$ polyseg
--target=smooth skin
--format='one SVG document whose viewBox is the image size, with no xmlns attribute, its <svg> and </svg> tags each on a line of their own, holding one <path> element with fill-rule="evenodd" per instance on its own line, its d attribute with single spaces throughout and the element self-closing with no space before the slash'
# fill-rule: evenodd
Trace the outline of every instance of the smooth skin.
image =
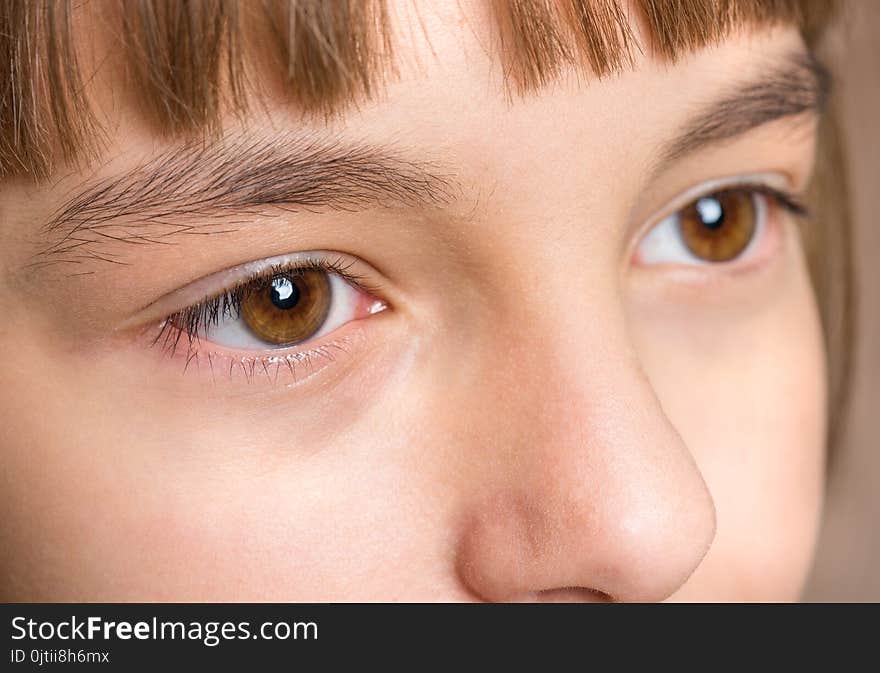
<svg viewBox="0 0 880 673">
<path fill-rule="evenodd" d="M 421 6 L 422 30 L 407 2 L 393 10 L 401 70 L 383 95 L 329 125 L 342 136 L 394 147 L 447 168 L 460 187 L 454 200 L 434 209 L 372 208 L 359 212 L 257 214 L 230 233 L 175 238 L 170 246 L 119 247 L 127 265 L 95 264 L 82 276 L 59 264 L 38 270 L 27 267 L 42 244 L 39 229 L 70 190 L 92 178 L 119 174 L 170 145 L 135 108 L 111 39 L 91 46 L 99 70 L 90 91 L 110 130 L 111 144 L 92 167 L 62 170 L 46 185 L 8 179 L 0 192 L 0 450 L 0 592 L 4 601 L 713 600 L 797 600 L 810 564 L 821 507 L 824 474 L 825 376 L 821 330 L 795 220 L 778 208 L 760 260 L 723 267 L 634 264 L 633 251 L 653 218 L 679 195 L 712 180 L 767 173 L 802 192 L 812 171 L 815 136 L 813 120 L 784 119 L 681 158 L 655 175 L 657 152 L 699 105 L 804 46 L 793 28 L 740 34 L 668 66 L 638 54 L 635 69 L 601 80 L 571 73 L 539 93 L 510 101 L 497 59 L 487 54 L 489 21 L 470 5 Z M 163 318 L 144 308 L 202 278 L 253 260 L 320 249 L 352 257 L 388 309 L 341 326 L 346 351 L 299 376 L 255 377 L 191 366 L 149 345 L 149 330 Z M 327 132 L 322 123 L 303 120 L 270 88 L 266 111 L 255 106 L 243 126 L 230 118 L 229 133 L 278 134 L 304 129 Z"/>
</svg>

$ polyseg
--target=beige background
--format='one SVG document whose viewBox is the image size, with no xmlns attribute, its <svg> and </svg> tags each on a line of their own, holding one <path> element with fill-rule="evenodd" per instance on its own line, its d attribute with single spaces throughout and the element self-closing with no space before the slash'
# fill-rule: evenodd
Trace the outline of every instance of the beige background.
<svg viewBox="0 0 880 673">
<path fill-rule="evenodd" d="M 880 178 L 880 0 L 844 0 L 845 19 L 828 41 L 827 59 L 837 75 L 835 93 L 840 98 L 851 181 L 850 188 L 855 228 L 855 262 L 858 278 L 858 339 L 847 427 L 839 446 L 830 478 L 825 520 L 815 568 L 804 599 L 816 601 L 880 601 L 880 429 Z"/>
</svg>

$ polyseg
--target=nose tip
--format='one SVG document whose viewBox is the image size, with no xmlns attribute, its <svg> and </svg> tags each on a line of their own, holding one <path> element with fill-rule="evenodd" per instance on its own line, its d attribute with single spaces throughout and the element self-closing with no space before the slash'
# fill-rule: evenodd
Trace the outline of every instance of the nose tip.
<svg viewBox="0 0 880 673">
<path fill-rule="evenodd" d="M 593 553 L 599 561 L 601 569 L 592 571 L 595 579 L 588 579 L 614 601 L 635 602 L 652 602 L 664 600 L 677 591 L 687 580 L 705 557 L 715 536 L 716 518 L 714 502 L 700 477 L 688 483 L 679 479 L 674 480 L 682 489 L 675 494 L 661 490 L 646 494 L 639 500 L 606 511 L 601 535 L 597 537 Z M 585 548 L 582 553 L 589 554 L 590 550 Z"/>
<path fill-rule="evenodd" d="M 624 476 L 606 471 L 604 483 L 594 471 L 579 485 L 571 479 L 541 475 L 530 490 L 500 490 L 471 509 L 460 540 L 457 570 L 463 584 L 480 599 L 494 601 L 650 602 L 663 600 L 678 590 L 701 562 L 715 534 L 715 510 L 711 496 L 691 463 L 680 467 L 665 465 L 658 471 L 644 465 L 640 473 L 623 470 Z"/>
</svg>

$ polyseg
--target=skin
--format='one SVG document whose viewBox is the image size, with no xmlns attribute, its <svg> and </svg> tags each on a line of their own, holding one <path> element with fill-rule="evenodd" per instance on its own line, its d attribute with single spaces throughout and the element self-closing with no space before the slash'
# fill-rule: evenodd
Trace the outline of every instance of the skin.
<svg viewBox="0 0 880 673">
<path fill-rule="evenodd" d="M 124 251 L 128 266 L 96 265 L 90 275 L 71 276 L 68 269 L 25 270 L 40 244 L 38 229 L 68 190 L 89 178 L 116 174 L 166 146 L 119 85 L 110 45 L 93 47 L 103 68 L 90 93 L 106 117 L 111 142 L 96 165 L 63 171 L 46 185 L 8 179 L 0 192 L 0 361 L 0 509 L 0 592 L 4 601 L 397 600 L 796 600 L 809 567 L 820 513 L 824 472 L 825 390 L 821 331 L 795 221 L 779 208 L 761 260 L 721 267 L 633 264 L 632 254 L 648 223 L 680 194 L 709 181 L 738 175 L 771 174 L 796 193 L 806 186 L 813 164 L 814 126 L 809 120 L 781 120 L 683 158 L 653 176 L 658 147 L 679 128 L 695 105 L 802 46 L 794 29 L 737 34 L 670 67 L 638 54 L 634 70 L 603 80 L 567 76 L 539 93 L 509 103 L 497 62 L 484 52 L 489 22 L 457 9 L 425 8 L 422 16 L 432 46 L 419 30 L 399 30 L 400 75 L 381 96 L 330 125 L 347 137 L 394 143 L 451 167 L 462 187 L 459 200 L 439 209 L 255 215 L 248 229 Z M 354 259 L 389 308 L 341 327 L 347 350 L 294 381 L 209 371 L 202 356 L 193 368 L 149 345 L 149 331 L 162 317 L 142 308 L 200 278 L 254 260 L 311 249 L 337 251 Z M 270 91 L 265 111 L 251 113 L 244 125 L 255 134 L 311 127 Z M 392 15 L 401 27 L 412 19 L 399 7 Z"/>
</svg>

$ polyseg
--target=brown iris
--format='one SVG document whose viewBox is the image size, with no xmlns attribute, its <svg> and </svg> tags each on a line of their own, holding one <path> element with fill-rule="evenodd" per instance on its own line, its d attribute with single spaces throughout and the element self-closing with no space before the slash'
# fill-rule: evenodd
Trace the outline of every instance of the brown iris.
<svg viewBox="0 0 880 673">
<path fill-rule="evenodd" d="M 722 262 L 734 259 L 746 249 L 754 235 L 757 223 L 757 213 L 753 195 L 746 190 L 733 190 L 712 194 L 698 199 L 679 212 L 679 226 L 682 240 L 690 252 L 702 260 L 710 262 Z"/>
<path fill-rule="evenodd" d="M 324 323 L 330 306 L 331 290 L 328 274 L 320 270 L 307 269 L 276 276 L 263 286 L 245 294 L 241 301 L 240 314 L 249 328 L 258 338 L 273 344 L 290 344 L 300 342 L 314 335 Z"/>
</svg>

